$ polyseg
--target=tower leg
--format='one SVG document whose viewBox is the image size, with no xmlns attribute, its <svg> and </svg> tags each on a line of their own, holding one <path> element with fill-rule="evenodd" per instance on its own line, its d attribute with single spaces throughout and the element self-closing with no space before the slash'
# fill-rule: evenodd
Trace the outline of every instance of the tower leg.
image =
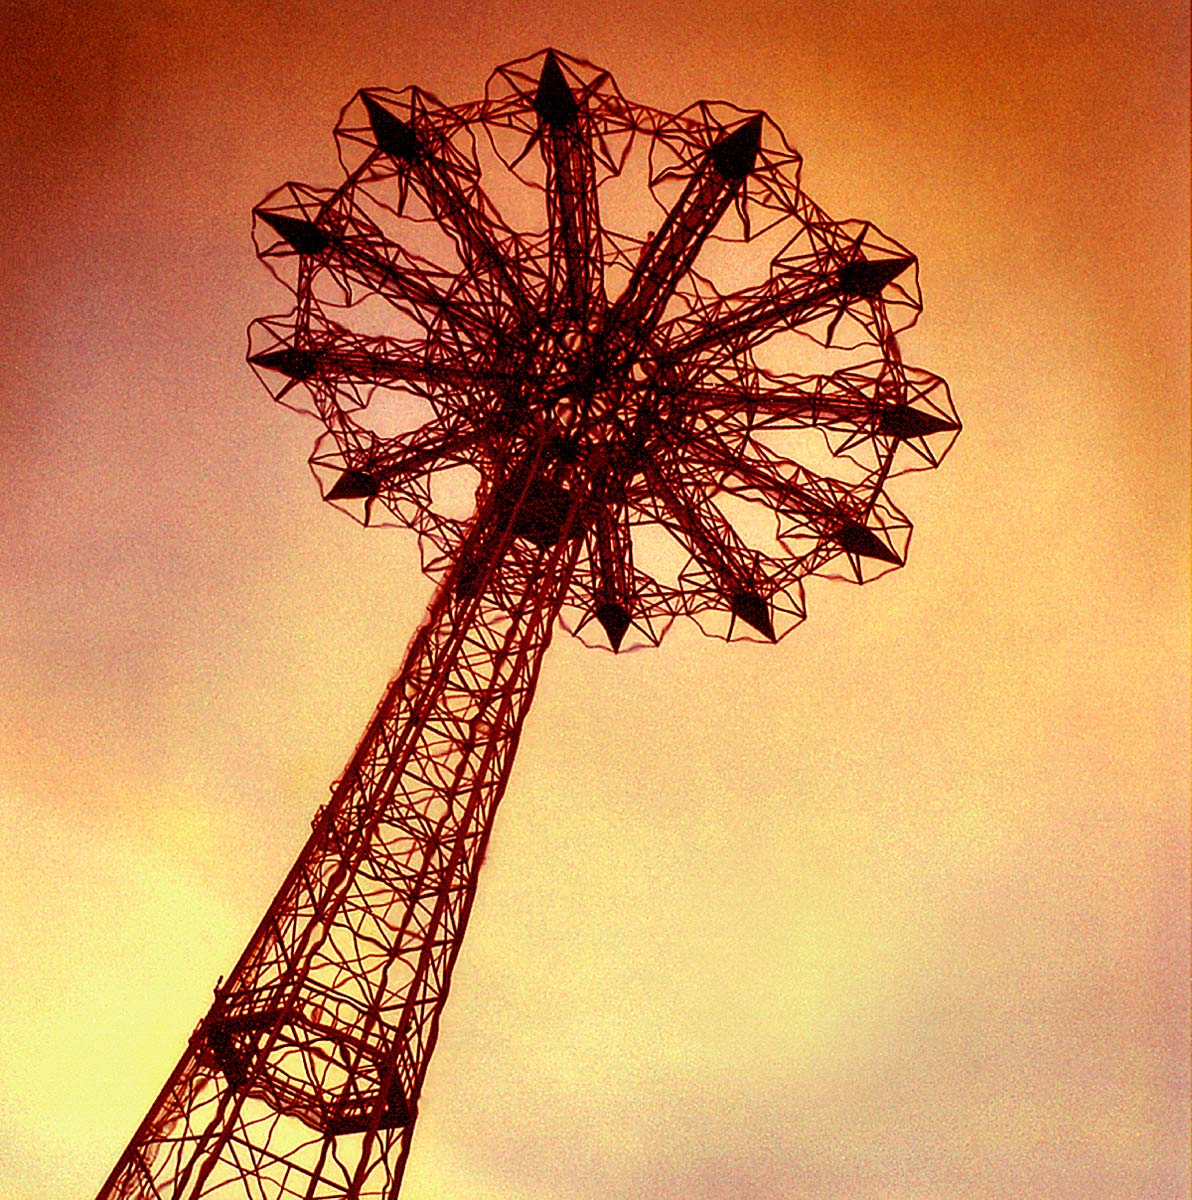
<svg viewBox="0 0 1192 1200">
<path fill-rule="evenodd" d="M 412 1135 L 419 1095 L 475 891 L 478 872 L 553 626 L 573 571 L 578 541 L 565 535 L 539 549 L 531 566 L 498 570 L 515 523 L 506 510 L 497 530 L 481 519 L 432 605 L 329 803 L 317 815 L 310 838 L 160 1095 L 100 1192 L 100 1200 L 240 1196 L 258 1200 L 396 1197 Z"/>
</svg>

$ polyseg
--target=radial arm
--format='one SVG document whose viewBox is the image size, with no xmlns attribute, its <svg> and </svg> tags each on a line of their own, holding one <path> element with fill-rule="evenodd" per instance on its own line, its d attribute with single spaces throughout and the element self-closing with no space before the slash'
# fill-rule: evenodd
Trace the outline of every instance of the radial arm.
<svg viewBox="0 0 1192 1200">
<path fill-rule="evenodd" d="M 354 280 L 362 283 L 428 327 L 444 318 L 460 331 L 488 337 L 494 327 L 491 318 L 460 294 L 450 296 L 437 284 L 448 277 L 439 269 L 392 246 L 360 214 L 346 210 L 326 209 L 322 224 L 270 209 L 258 208 L 255 214 L 282 239 L 273 247 L 262 250 L 262 259 L 298 253 L 309 262 L 322 265 L 350 285 Z"/>
<path fill-rule="evenodd" d="M 655 235 L 646 243 L 623 294 L 619 297 L 609 316 L 611 361 L 622 362 L 633 358 L 654 332 L 672 295 L 754 166 L 760 142 L 761 118 L 754 118 L 719 139 L 703 155 L 679 197 Z"/>
<path fill-rule="evenodd" d="M 550 286 L 552 302 L 560 305 L 565 316 L 573 323 L 583 326 L 592 307 L 602 308 L 605 300 L 602 272 L 602 255 L 596 177 L 593 151 L 582 112 L 552 53 L 547 54 L 534 101 L 539 124 L 538 138 L 547 173 L 547 207 L 550 232 Z"/>
<path fill-rule="evenodd" d="M 431 140 L 413 121 L 404 121 L 366 92 L 362 95 L 378 149 L 389 155 L 419 193 L 436 223 L 452 233 L 465 264 L 473 274 L 479 272 L 495 280 L 504 300 L 512 304 L 523 324 L 531 321 L 533 304 L 506 248 L 498 244 L 494 234 L 503 233 L 507 242 L 512 243 L 511 233 L 477 183 L 441 153 L 436 153 Z"/>
<path fill-rule="evenodd" d="M 254 365 L 278 372 L 296 381 L 319 379 L 334 382 L 341 380 L 365 383 L 400 384 L 461 389 L 506 386 L 523 379 L 525 374 L 480 363 L 460 365 L 449 361 L 438 361 L 393 339 L 363 335 L 339 328 L 332 332 L 311 333 L 300 349 L 284 344 L 253 355 L 248 359 Z"/>
<path fill-rule="evenodd" d="M 860 260 L 816 274 L 802 271 L 778 275 L 763 285 L 717 298 L 711 305 L 673 321 L 659 330 L 659 337 L 669 344 L 663 357 L 666 362 L 679 362 L 702 352 L 738 353 L 784 330 L 797 328 L 860 301 L 874 301 L 886 286 L 915 263 L 913 257 L 872 260 Z"/>
</svg>

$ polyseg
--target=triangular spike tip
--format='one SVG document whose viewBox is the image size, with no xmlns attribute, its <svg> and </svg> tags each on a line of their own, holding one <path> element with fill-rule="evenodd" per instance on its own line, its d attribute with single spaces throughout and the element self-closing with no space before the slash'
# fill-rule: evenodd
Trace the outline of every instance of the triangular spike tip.
<svg viewBox="0 0 1192 1200">
<path fill-rule="evenodd" d="M 730 605 L 733 615 L 743 621 L 772 642 L 777 641 L 768 604 L 757 592 L 745 591 L 736 594 L 731 598 Z"/>
<path fill-rule="evenodd" d="M 721 137 L 708 151 L 709 157 L 720 175 L 728 180 L 737 181 L 746 178 L 754 169 L 760 145 L 762 125 L 762 114 L 757 114 L 731 132 Z"/>
<path fill-rule="evenodd" d="M 375 143 L 380 150 L 396 159 L 411 162 L 417 158 L 421 149 L 419 139 L 413 129 L 366 92 L 360 92 L 361 98 L 368 114 Z"/>
<path fill-rule="evenodd" d="M 355 469 L 350 469 L 343 472 L 338 480 L 326 494 L 325 499 L 330 501 L 365 498 L 370 498 L 378 494 L 379 483 L 375 476 L 367 472 Z"/>
<path fill-rule="evenodd" d="M 851 298 L 874 298 L 892 281 L 916 262 L 915 257 L 908 257 L 872 260 L 860 259 L 847 263 L 839 269 L 837 277 L 840 293 Z"/>
<path fill-rule="evenodd" d="M 332 239 L 328 234 L 309 221 L 262 209 L 256 209 L 256 214 L 295 250 L 301 254 L 316 255 L 321 253 L 331 245 Z"/>
<path fill-rule="evenodd" d="M 882 409 L 879 421 L 879 432 L 904 440 L 932 435 L 941 432 L 956 432 L 959 427 L 955 421 L 944 418 L 934 413 L 921 411 L 908 405 L 896 405 Z"/>
<path fill-rule="evenodd" d="M 618 651 L 631 622 L 630 614 L 624 606 L 616 602 L 605 602 L 598 605 L 594 612 L 594 616 L 604 630 L 614 652 Z"/>
<path fill-rule="evenodd" d="M 887 544 L 865 525 L 855 522 L 844 525 L 833 537 L 845 551 L 859 556 L 878 560 L 897 565 L 902 565 L 902 560 Z"/>
<path fill-rule="evenodd" d="M 312 351 L 288 347 L 282 347 L 275 350 L 259 353 L 250 357 L 249 362 L 255 365 L 280 372 L 291 379 L 300 381 L 308 378 L 316 372 L 319 357 Z"/>
<path fill-rule="evenodd" d="M 553 51 L 547 50 L 533 107 L 541 119 L 553 128 L 560 129 L 571 125 L 575 120 L 579 111 L 579 107 L 558 63 Z"/>
</svg>

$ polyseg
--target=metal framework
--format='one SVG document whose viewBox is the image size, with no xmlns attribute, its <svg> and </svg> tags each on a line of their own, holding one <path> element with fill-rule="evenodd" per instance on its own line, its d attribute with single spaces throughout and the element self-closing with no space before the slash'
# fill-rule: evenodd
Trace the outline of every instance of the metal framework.
<svg viewBox="0 0 1192 1200">
<path fill-rule="evenodd" d="M 679 615 L 722 637 L 776 641 L 804 616 L 802 580 L 811 573 L 863 581 L 903 563 L 911 525 L 884 495 L 888 480 L 904 470 L 936 466 L 961 428 L 942 379 L 902 363 L 895 335 L 919 313 L 916 259 L 865 221 L 831 222 L 798 187 L 799 158 L 767 117 L 704 101 L 675 116 L 625 101 L 607 71 L 550 50 L 494 71 L 482 101 L 449 107 L 420 89 L 360 91 L 335 130 L 346 178 L 332 191 L 288 183 L 255 209 L 258 255 L 295 295 L 294 308 L 251 326 L 249 359 L 277 400 L 317 417 L 325 429 L 310 462 L 327 498 L 368 522 L 402 524 L 418 531 L 426 570 L 441 581 L 427 617 L 299 858 L 102 1191 L 101 1197 L 383 1198 L 398 1195 L 422 1086 L 490 832 L 554 623 L 618 651 L 656 643 Z M 815 342 L 841 357 L 830 373 L 791 373 L 787 364 Z"/>
</svg>

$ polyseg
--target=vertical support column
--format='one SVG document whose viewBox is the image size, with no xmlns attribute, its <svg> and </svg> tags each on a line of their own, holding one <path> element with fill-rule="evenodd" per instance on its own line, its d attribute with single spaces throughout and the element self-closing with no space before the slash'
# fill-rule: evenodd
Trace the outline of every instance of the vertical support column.
<svg viewBox="0 0 1192 1200">
<path fill-rule="evenodd" d="M 580 544 L 570 533 L 575 505 L 556 541 L 538 548 L 529 569 L 508 568 L 496 579 L 519 515 L 502 512 L 499 530 L 479 519 L 341 780 L 246 950 L 192 1036 L 184 1055 L 100 1193 L 100 1200 L 218 1196 L 315 1200 L 396 1197 L 411 1137 L 420 1093 L 496 809 L 506 783 L 545 647 L 568 587 Z"/>
</svg>

